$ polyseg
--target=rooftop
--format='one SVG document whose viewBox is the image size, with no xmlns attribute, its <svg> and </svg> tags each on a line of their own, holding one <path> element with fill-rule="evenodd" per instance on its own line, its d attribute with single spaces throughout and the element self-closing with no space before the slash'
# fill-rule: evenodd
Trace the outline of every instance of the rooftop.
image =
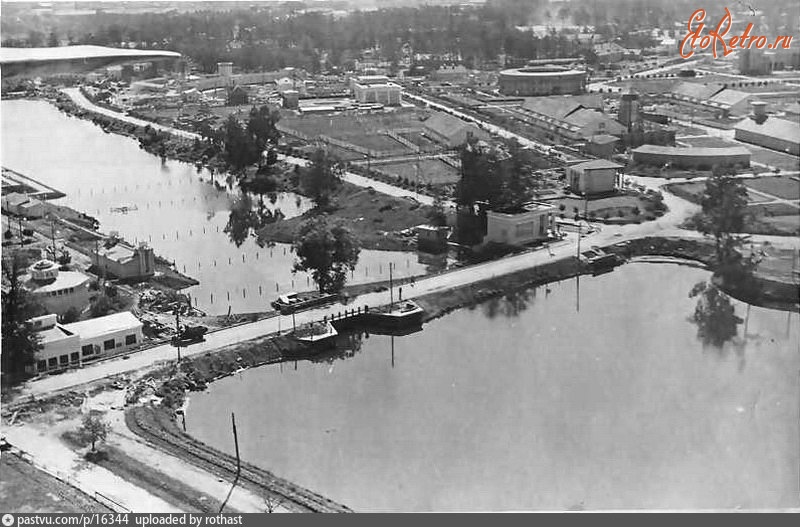
<svg viewBox="0 0 800 527">
<path fill-rule="evenodd" d="M 800 126 L 797 122 L 769 117 L 761 125 L 752 119 L 748 118 L 735 125 L 734 129 L 757 133 L 767 136 L 796 143 L 800 137 Z"/>
<path fill-rule="evenodd" d="M 96 337 L 103 336 L 118 331 L 135 329 L 142 326 L 142 322 L 130 312 L 122 312 L 105 316 L 63 325 L 63 329 L 79 335 L 81 339 L 90 339 Z"/>
<path fill-rule="evenodd" d="M 556 209 L 555 205 L 550 203 L 533 201 L 525 204 L 518 208 L 497 210 L 488 212 L 496 214 L 513 215 L 523 214 L 533 212 L 548 212 Z"/>
<path fill-rule="evenodd" d="M 51 282 L 44 284 L 40 284 L 30 279 L 26 281 L 26 286 L 32 291 L 38 294 L 48 293 L 53 291 L 57 291 L 80 286 L 89 281 L 91 279 L 82 273 L 71 271 L 60 271 L 55 279 Z"/>
<path fill-rule="evenodd" d="M 574 165 L 570 168 L 581 170 L 602 169 L 620 169 L 624 167 L 617 163 L 602 159 L 597 159 L 584 162 Z"/>
<path fill-rule="evenodd" d="M 41 338 L 41 344 L 48 344 L 75 337 L 75 334 L 66 329 L 62 326 L 57 324 L 55 326 L 36 332 Z"/>
<path fill-rule="evenodd" d="M 182 55 L 176 52 L 156 50 L 141 50 L 117 48 L 88 45 L 35 48 L 20 48 L 0 47 L 0 64 L 8 64 L 22 62 L 38 62 L 64 60 L 74 60 L 98 58 L 127 58 L 144 60 L 154 58 L 178 58 Z"/>
<path fill-rule="evenodd" d="M 645 144 L 632 150 L 633 153 L 643 153 L 667 155 L 710 157 L 745 155 L 749 156 L 751 153 L 747 148 L 739 146 L 727 147 L 675 147 Z"/>
</svg>

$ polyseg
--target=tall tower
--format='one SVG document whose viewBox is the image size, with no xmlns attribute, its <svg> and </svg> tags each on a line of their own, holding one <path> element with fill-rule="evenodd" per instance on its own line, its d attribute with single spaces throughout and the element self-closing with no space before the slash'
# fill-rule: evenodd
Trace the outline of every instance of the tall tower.
<svg viewBox="0 0 800 527">
<path fill-rule="evenodd" d="M 619 106 L 618 115 L 618 119 L 629 131 L 641 121 L 639 95 L 629 90 L 627 93 L 623 94 Z"/>
</svg>

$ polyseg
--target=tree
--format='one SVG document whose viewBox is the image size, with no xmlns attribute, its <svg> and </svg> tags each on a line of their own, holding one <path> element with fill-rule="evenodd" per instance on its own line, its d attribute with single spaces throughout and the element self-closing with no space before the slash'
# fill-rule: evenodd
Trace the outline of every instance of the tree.
<svg viewBox="0 0 800 527">
<path fill-rule="evenodd" d="M 716 258 L 716 271 L 724 276 L 728 270 L 734 267 L 739 267 L 742 262 L 741 256 L 738 250 L 743 242 L 742 238 L 736 234 L 743 230 L 746 216 L 747 200 L 747 188 L 729 172 L 714 167 L 712 174 L 707 180 L 701 202 L 703 216 L 698 226 L 700 231 L 707 235 L 713 236 L 715 242 Z"/>
<path fill-rule="evenodd" d="M 64 324 L 66 324 L 78 321 L 80 318 L 80 311 L 76 307 L 72 306 L 66 310 L 62 316 L 61 321 Z"/>
<path fill-rule="evenodd" d="M 78 434 L 86 441 L 91 443 L 91 452 L 96 453 L 96 443 L 105 440 L 110 430 L 110 425 L 104 421 L 99 415 L 89 414 L 84 417 L 81 427 L 78 430 Z"/>
<path fill-rule="evenodd" d="M 59 44 L 59 40 L 57 34 L 53 31 L 51 31 L 48 37 L 47 44 L 48 47 L 57 47 L 61 44 Z"/>
<path fill-rule="evenodd" d="M 310 272 L 313 278 L 318 285 L 320 292 L 335 292 L 341 289 L 346 281 L 347 272 L 355 269 L 360 252 L 360 247 L 357 238 L 340 222 L 330 223 L 325 215 L 319 215 L 311 218 L 303 223 L 296 234 L 293 244 L 293 249 L 297 257 L 294 266 L 294 271 L 301 271 Z"/>
<path fill-rule="evenodd" d="M 253 140 L 251 135 L 244 129 L 235 116 L 231 113 L 223 126 L 224 146 L 224 153 L 225 159 L 229 166 L 236 172 L 241 173 L 245 167 L 253 164 L 259 159 L 260 155 Z"/>
<path fill-rule="evenodd" d="M 304 172 L 301 177 L 301 184 L 303 191 L 314 201 L 316 208 L 323 209 L 329 205 L 332 192 L 339 186 L 341 178 L 342 169 L 338 159 L 331 155 L 324 149 L 317 149 L 313 154 L 311 158 L 311 164 Z"/>
<path fill-rule="evenodd" d="M 22 264 L 17 258 L 12 257 L 3 260 L 2 269 L 5 288 L 2 292 L 2 352 L 0 356 L 2 373 L 9 376 L 10 381 L 16 380 L 24 376 L 26 368 L 34 363 L 36 352 L 41 348 L 40 339 L 32 326 L 26 322 L 31 318 L 43 314 L 45 310 L 30 295 L 19 280 Z"/>
<path fill-rule="evenodd" d="M 437 192 L 435 196 L 431 210 L 426 215 L 432 226 L 442 227 L 447 225 L 447 217 L 445 209 L 444 201 L 441 194 Z"/>
<path fill-rule="evenodd" d="M 280 132 L 277 130 L 276 125 L 280 118 L 279 112 L 271 109 L 265 105 L 258 108 L 254 105 L 249 114 L 249 118 L 247 124 L 247 130 L 253 138 L 260 157 L 268 145 L 277 145 L 280 138 Z"/>
</svg>

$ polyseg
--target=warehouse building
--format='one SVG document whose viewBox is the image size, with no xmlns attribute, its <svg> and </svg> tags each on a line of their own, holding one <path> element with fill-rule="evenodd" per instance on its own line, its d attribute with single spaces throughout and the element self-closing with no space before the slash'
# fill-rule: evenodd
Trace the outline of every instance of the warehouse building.
<svg viewBox="0 0 800 527">
<path fill-rule="evenodd" d="M 687 148 L 653 145 L 646 144 L 632 150 L 633 162 L 645 165 L 660 167 L 668 166 L 677 168 L 709 170 L 715 166 L 742 167 L 749 167 L 751 153 L 747 148 L 738 146 L 734 147 L 713 148 L 705 147 L 691 147 Z"/>
<path fill-rule="evenodd" d="M 769 117 L 770 118 L 756 119 L 748 118 L 734 126 L 736 140 L 753 144 L 766 148 L 795 155 L 800 155 L 800 124 L 788 120 Z"/>
</svg>

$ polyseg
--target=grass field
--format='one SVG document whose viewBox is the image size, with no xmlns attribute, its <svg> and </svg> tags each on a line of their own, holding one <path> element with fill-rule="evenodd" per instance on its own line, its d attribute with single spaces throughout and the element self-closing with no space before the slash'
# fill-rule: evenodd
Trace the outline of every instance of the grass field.
<svg viewBox="0 0 800 527">
<path fill-rule="evenodd" d="M 776 196 L 783 199 L 794 200 L 800 199 L 800 181 L 792 178 L 798 176 L 769 176 L 745 180 L 745 186 Z"/>
<path fill-rule="evenodd" d="M 436 185 L 444 185 L 456 183 L 459 178 L 459 174 L 456 169 L 442 161 L 437 159 L 426 159 L 420 161 L 419 166 L 420 182 Z M 415 181 L 416 175 L 416 162 L 405 162 L 407 163 L 388 164 L 376 166 L 376 168 L 386 173 Z"/>
<path fill-rule="evenodd" d="M 94 512 L 107 513 L 113 511 L 80 491 L 43 472 L 12 454 L 4 452 L 0 461 L 0 504 L 5 511 L 12 511 L 18 513 L 73 513 Z"/>
</svg>

